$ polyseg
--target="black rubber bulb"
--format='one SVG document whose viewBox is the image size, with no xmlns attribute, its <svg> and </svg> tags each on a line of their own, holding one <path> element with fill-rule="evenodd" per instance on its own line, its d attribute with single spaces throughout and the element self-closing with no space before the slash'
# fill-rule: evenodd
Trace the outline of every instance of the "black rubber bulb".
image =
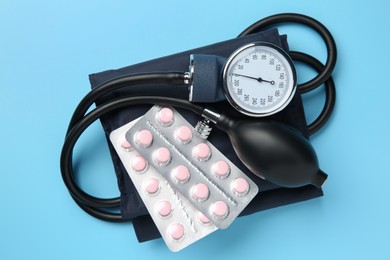
<svg viewBox="0 0 390 260">
<path fill-rule="evenodd" d="M 285 187 L 298 187 L 310 184 L 320 188 L 328 176 L 319 169 L 317 157 L 315 152 L 312 146 L 307 139 L 302 136 L 298 131 L 284 124 L 273 122 L 247 119 L 243 120 L 234 120 L 222 114 L 216 123 L 217 127 L 227 133 L 236 152 L 241 161 L 256 175 L 273 183 Z"/>
</svg>

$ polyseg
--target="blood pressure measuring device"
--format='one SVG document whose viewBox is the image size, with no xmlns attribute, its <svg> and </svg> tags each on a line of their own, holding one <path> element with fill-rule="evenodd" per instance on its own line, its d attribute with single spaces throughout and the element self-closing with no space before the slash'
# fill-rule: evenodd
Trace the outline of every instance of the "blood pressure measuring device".
<svg viewBox="0 0 390 260">
<path fill-rule="evenodd" d="M 279 113 L 288 106 L 296 94 L 311 91 L 324 83 L 326 95 L 325 105 L 320 115 L 308 128 L 309 134 L 318 131 L 329 119 L 335 103 L 335 88 L 331 76 L 336 60 L 336 45 L 329 31 L 319 22 L 309 17 L 297 14 L 278 14 L 261 20 L 244 31 L 240 36 L 252 34 L 276 24 L 288 22 L 306 25 L 318 32 L 326 43 L 328 54 L 326 65 L 304 53 L 292 51 L 287 52 L 279 46 L 265 41 L 256 41 L 242 45 L 226 59 L 215 55 L 190 55 L 189 72 L 169 72 L 141 73 L 123 76 L 104 83 L 90 91 L 78 105 L 70 122 L 61 156 L 61 169 L 63 180 L 76 203 L 89 214 L 100 219 L 115 222 L 126 221 L 118 214 L 106 209 L 120 206 L 120 198 L 100 199 L 86 193 L 75 183 L 72 161 L 73 148 L 83 131 L 95 121 L 111 112 L 131 106 L 148 104 L 157 105 L 141 119 L 112 132 L 111 140 L 124 165 L 130 160 L 132 166 L 126 169 L 166 243 L 173 251 L 177 251 L 218 228 L 226 228 L 257 193 L 257 187 L 226 158 L 207 140 L 212 125 L 226 133 L 238 158 L 254 175 L 281 187 L 295 188 L 310 185 L 320 188 L 328 176 L 319 168 L 316 153 L 306 137 L 288 125 L 268 119 Z M 169 183 L 168 188 L 174 190 L 183 205 L 187 205 L 187 214 L 193 207 L 196 215 L 205 216 L 211 226 L 199 236 L 191 235 L 193 240 L 186 240 L 190 231 L 184 224 L 168 223 L 165 214 L 174 218 L 175 202 L 165 198 L 163 208 L 160 200 L 156 200 L 159 210 L 155 214 L 149 198 L 141 190 L 148 192 L 161 189 L 160 194 L 170 194 L 163 192 L 165 182 Z M 189 89 L 189 100 L 152 95 L 148 96 L 127 96 L 116 98 L 104 103 L 87 113 L 91 105 L 101 97 L 116 90 L 134 85 L 155 84 L 187 85 Z M 310 81 L 299 85 L 293 60 L 307 64 L 320 73 Z M 203 118 L 193 130 L 184 120 L 181 126 L 174 123 L 183 120 L 174 107 L 189 110 Z M 242 115 L 238 117 L 218 111 L 211 103 L 225 100 Z M 137 185 L 138 178 L 147 171 L 157 177 L 142 180 L 142 184 Z M 216 193 L 224 193 L 225 197 L 217 198 L 213 189 L 217 189 Z M 116 147 L 116 138 L 122 138 L 122 144 Z M 231 177 L 220 177 L 224 174 Z"/>
</svg>

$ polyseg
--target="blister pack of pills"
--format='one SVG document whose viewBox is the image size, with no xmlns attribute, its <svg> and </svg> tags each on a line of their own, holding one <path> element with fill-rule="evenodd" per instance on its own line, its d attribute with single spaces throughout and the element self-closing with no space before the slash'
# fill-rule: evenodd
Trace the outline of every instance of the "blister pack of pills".
<svg viewBox="0 0 390 260">
<path fill-rule="evenodd" d="M 173 108 L 167 107 L 153 106 L 126 134 L 126 139 L 146 160 L 154 168 L 167 180 L 172 189 L 179 192 L 214 224 L 219 228 L 227 228 L 254 197 L 258 191 L 257 185 L 208 141 L 199 137 L 193 127 Z"/>
<path fill-rule="evenodd" d="M 217 228 L 210 220 L 182 195 L 176 191 L 166 179 L 136 151 L 133 148 L 131 144 L 126 140 L 125 135 L 137 120 L 135 120 L 113 131 L 110 135 L 110 139 L 114 147 L 145 205 L 169 249 L 175 252 L 180 250 L 216 230 Z"/>
</svg>

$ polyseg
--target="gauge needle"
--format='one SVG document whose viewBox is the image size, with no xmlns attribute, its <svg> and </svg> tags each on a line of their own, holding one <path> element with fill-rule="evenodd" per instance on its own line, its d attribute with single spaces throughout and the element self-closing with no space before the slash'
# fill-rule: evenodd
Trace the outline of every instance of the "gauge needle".
<svg viewBox="0 0 390 260">
<path fill-rule="evenodd" d="M 259 77 L 257 78 L 245 75 L 239 74 L 234 74 L 232 75 L 244 77 L 248 78 L 253 79 L 259 82 L 266 82 L 271 84 L 272 85 L 276 84 L 275 83 L 275 81 L 264 80 L 263 78 Z"/>
</svg>

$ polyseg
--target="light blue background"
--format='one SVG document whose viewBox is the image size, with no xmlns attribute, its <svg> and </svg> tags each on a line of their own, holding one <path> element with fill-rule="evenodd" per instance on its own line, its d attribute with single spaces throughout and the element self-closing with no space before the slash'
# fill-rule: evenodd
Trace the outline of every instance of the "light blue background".
<svg viewBox="0 0 390 260">
<path fill-rule="evenodd" d="M 390 93 L 389 66 L 390 55 L 389 48 L 390 3 L 384 0 L 358 1 L 291 1 L 285 0 L 273 1 L 86 1 L 0 0 L 0 137 L 0 259 L 209 259 L 214 256 L 220 259 L 390 259 L 389 159 L 389 97 Z M 337 42 L 339 54 L 337 66 L 333 74 L 337 87 L 337 103 L 334 115 L 327 126 L 312 138 L 322 169 L 330 175 L 324 187 L 325 197 L 261 212 L 238 220 L 227 230 L 219 231 L 178 253 L 171 253 L 161 240 L 138 244 L 131 223 L 121 224 L 106 223 L 88 216 L 72 201 L 60 177 L 59 156 L 67 124 L 76 105 L 89 90 L 87 74 L 132 64 L 158 57 L 232 38 L 258 19 L 280 12 L 297 12 L 315 17 L 329 28 Z M 82 186 L 89 192 L 98 196 L 116 196 L 118 192 L 111 162 L 100 124 L 95 124 L 82 138 L 75 154 Z M 282 26 L 280 32 L 289 34 L 290 49 L 305 51 L 325 61 L 325 48 L 318 36 L 300 26 Z M 322 91 L 304 96 L 307 119 L 312 121 L 319 112 L 324 99 Z M 300 80 L 311 78 L 311 72 L 298 66 Z"/>
</svg>

